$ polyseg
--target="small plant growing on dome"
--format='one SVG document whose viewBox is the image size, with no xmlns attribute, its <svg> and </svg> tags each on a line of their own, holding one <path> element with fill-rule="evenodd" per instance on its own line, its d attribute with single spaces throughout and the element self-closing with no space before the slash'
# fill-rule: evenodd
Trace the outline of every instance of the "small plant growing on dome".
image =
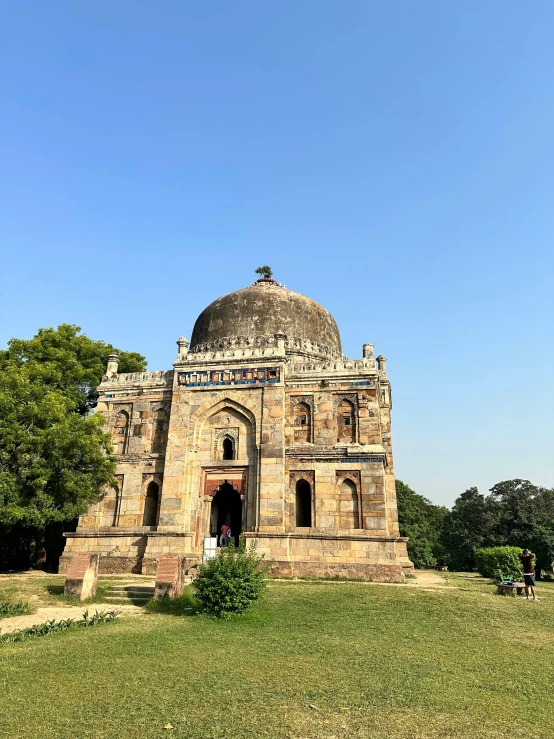
<svg viewBox="0 0 554 739">
<path fill-rule="evenodd" d="M 272 278 L 273 273 L 272 269 L 269 266 L 265 265 L 264 266 L 258 267 L 255 271 L 255 273 L 260 275 L 261 278 L 269 279 Z"/>
</svg>

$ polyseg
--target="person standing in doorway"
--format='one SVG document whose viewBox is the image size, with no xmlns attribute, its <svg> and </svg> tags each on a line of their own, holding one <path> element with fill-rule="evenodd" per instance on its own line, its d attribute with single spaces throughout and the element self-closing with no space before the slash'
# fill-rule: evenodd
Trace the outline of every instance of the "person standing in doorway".
<svg viewBox="0 0 554 739">
<path fill-rule="evenodd" d="M 535 592 L 535 573 L 533 561 L 536 555 L 525 548 L 520 556 L 523 567 L 526 598 L 529 599 L 529 589 L 531 592 L 533 600 L 537 600 Z"/>
<path fill-rule="evenodd" d="M 231 530 L 227 520 L 221 527 L 221 532 L 220 542 L 221 546 L 228 546 L 230 540 Z"/>
</svg>

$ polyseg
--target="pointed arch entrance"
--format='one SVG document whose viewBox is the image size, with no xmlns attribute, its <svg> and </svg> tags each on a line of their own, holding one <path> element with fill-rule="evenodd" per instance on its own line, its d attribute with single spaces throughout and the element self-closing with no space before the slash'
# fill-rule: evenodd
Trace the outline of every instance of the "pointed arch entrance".
<svg viewBox="0 0 554 739">
<path fill-rule="evenodd" d="M 242 531 L 243 521 L 243 503 L 239 492 L 229 482 L 225 481 L 219 487 L 215 493 L 211 502 L 210 523 L 210 535 L 218 537 L 218 547 L 220 542 L 220 536 L 221 528 L 226 522 L 230 526 L 232 537 L 236 547 L 239 542 L 239 537 Z"/>
</svg>

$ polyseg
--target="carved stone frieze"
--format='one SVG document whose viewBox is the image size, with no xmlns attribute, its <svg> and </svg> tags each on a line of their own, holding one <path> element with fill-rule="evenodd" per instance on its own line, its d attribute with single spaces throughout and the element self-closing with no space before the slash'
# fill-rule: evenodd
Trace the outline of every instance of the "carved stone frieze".
<svg viewBox="0 0 554 739">
<path fill-rule="evenodd" d="M 102 384 L 115 384 L 119 385 L 138 384 L 151 384 L 171 386 L 173 375 L 173 370 L 161 370 L 161 371 L 126 373 L 119 374 L 111 377 L 104 376 L 102 379 Z"/>
<path fill-rule="evenodd" d="M 344 356 L 338 358 L 338 361 L 328 361 L 321 363 L 313 363 L 305 362 L 301 363 L 295 362 L 291 369 L 293 374 L 300 373 L 302 374 L 314 372 L 341 372 L 346 375 L 353 371 L 374 370 L 374 363 L 366 359 L 350 361 Z M 368 380 L 367 385 L 374 386 L 374 380 Z"/>
<path fill-rule="evenodd" d="M 280 366 L 267 367 L 231 368 L 212 370 L 201 370 L 178 372 L 178 383 L 181 386 L 192 387 L 204 387 L 208 386 L 217 387 L 221 387 L 237 385 L 276 384 L 280 382 L 281 370 Z"/>
<path fill-rule="evenodd" d="M 190 355 L 205 355 L 210 353 L 242 350 L 246 351 L 259 350 L 264 354 L 268 349 L 275 353 L 279 344 L 274 336 L 239 336 L 237 337 L 225 337 L 209 342 L 200 343 L 191 347 L 186 360 L 191 361 L 196 358 Z M 339 358 L 343 355 L 334 348 L 304 339 L 293 337 L 285 337 L 285 354 L 292 354 L 300 353 L 323 358 Z"/>
</svg>

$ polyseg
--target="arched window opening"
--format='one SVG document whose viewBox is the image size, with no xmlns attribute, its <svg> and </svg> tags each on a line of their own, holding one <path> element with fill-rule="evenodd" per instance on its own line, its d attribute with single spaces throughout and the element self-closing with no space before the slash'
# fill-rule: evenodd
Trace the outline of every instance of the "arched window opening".
<svg viewBox="0 0 554 739">
<path fill-rule="evenodd" d="M 106 527 L 118 526 L 121 503 L 121 485 L 119 484 L 107 490 L 102 500 L 101 517 L 101 526 Z"/>
<path fill-rule="evenodd" d="M 145 499 L 143 521 L 143 526 L 156 526 L 158 520 L 159 498 L 159 485 L 152 480 L 147 487 Z"/>
<path fill-rule="evenodd" d="M 230 437 L 226 437 L 223 440 L 222 448 L 223 446 L 223 460 L 235 460 L 235 454 L 234 441 Z"/>
<path fill-rule="evenodd" d="M 129 427 L 129 415 L 125 410 L 120 410 L 116 417 L 113 428 L 113 442 L 116 454 L 123 454 L 126 449 L 126 445 Z"/>
<path fill-rule="evenodd" d="M 114 503 L 113 518 L 111 526 L 117 527 L 119 522 L 119 517 L 121 505 L 121 486 L 117 485 L 114 491 Z"/>
<path fill-rule="evenodd" d="M 356 421 L 355 408 L 353 403 L 346 399 L 343 399 L 339 405 L 337 411 L 337 442 L 350 443 L 355 442 L 356 438 Z"/>
<path fill-rule="evenodd" d="M 293 423 L 294 431 L 294 443 L 311 443 L 311 414 L 310 407 L 305 402 L 299 402 L 294 409 L 294 419 Z"/>
<path fill-rule="evenodd" d="M 342 483 L 340 487 L 339 504 L 340 528 L 352 529 L 356 529 L 360 527 L 359 518 L 359 502 L 357 486 L 353 481 L 347 478 Z"/>
<path fill-rule="evenodd" d="M 156 413 L 154 420 L 154 428 L 152 444 L 152 452 L 159 452 L 163 451 L 167 440 L 168 420 L 168 415 L 166 409 L 160 408 Z"/>
<path fill-rule="evenodd" d="M 297 527 L 311 527 L 312 513 L 312 502 L 311 487 L 309 482 L 303 479 L 299 479 L 296 484 L 295 517 Z"/>
</svg>

